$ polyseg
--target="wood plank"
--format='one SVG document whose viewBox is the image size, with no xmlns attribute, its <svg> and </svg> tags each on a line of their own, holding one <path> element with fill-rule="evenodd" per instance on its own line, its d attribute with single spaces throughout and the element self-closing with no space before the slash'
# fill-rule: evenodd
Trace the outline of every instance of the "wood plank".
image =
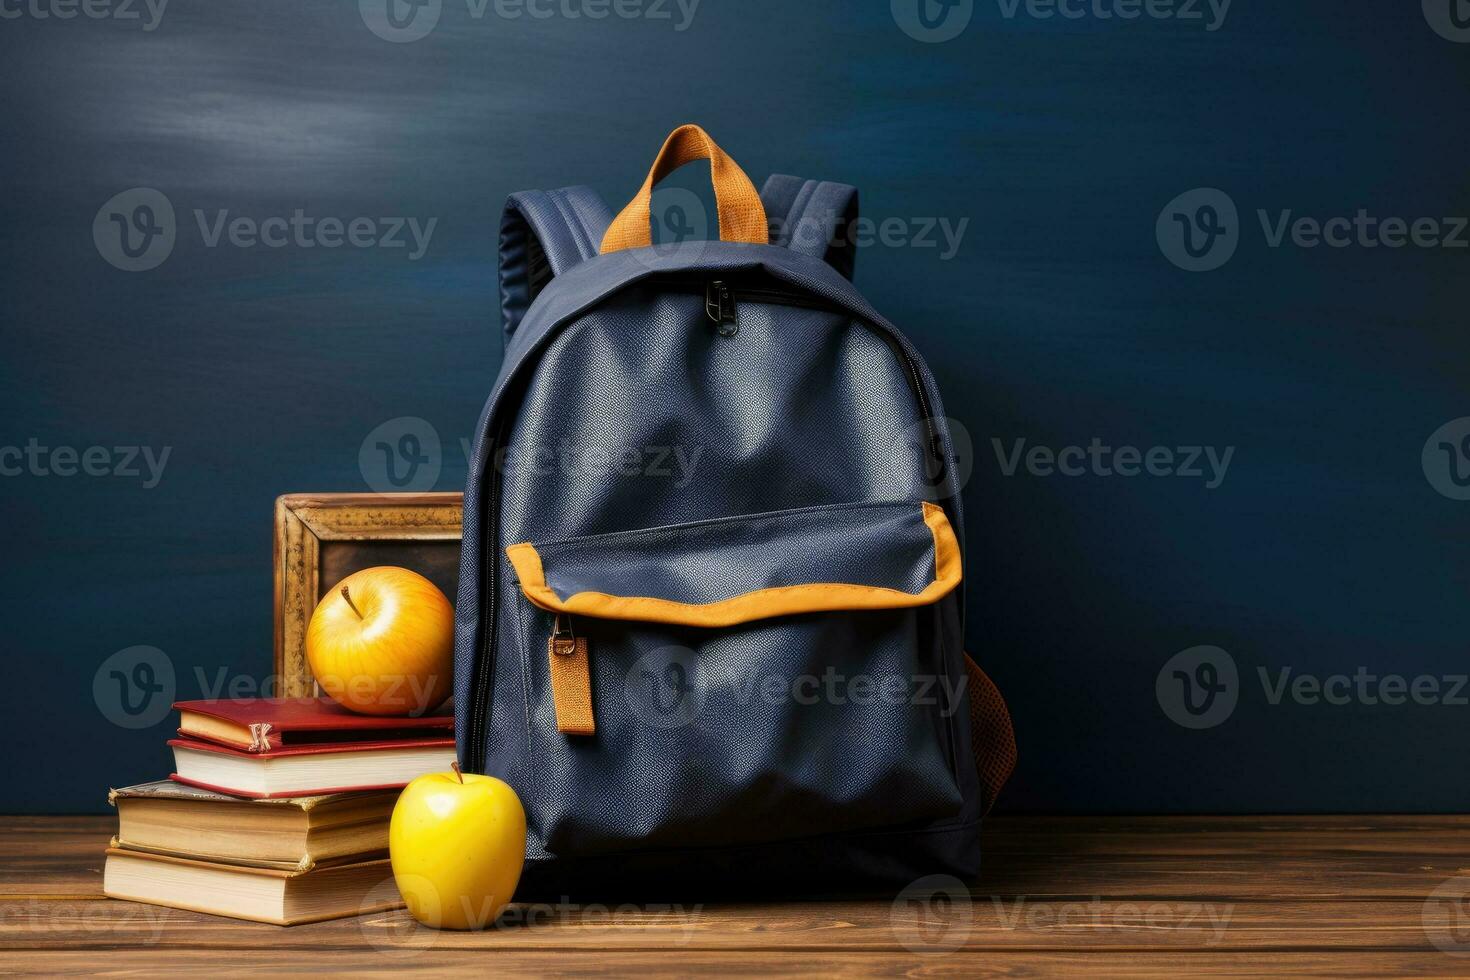
<svg viewBox="0 0 1470 980">
<path fill-rule="evenodd" d="M 120 950 L 101 955 L 94 952 L 19 953 L 6 957 L 5 969 L 22 974 L 65 975 L 80 974 L 116 977 L 198 976 L 228 971 L 231 976 L 261 973 L 320 973 L 328 969 L 366 977 L 384 977 L 460 975 L 539 978 L 548 976 L 678 978 L 704 973 L 743 976 L 799 977 L 817 974 L 849 977 L 982 978 L 1037 977 L 1136 977 L 1140 978 L 1293 976 L 1358 978 L 1407 977 L 1462 977 L 1470 973 L 1470 964 L 1435 953 L 1385 951 L 1336 953 L 1177 953 L 1150 956 L 1127 952 L 1029 953 L 964 952 L 926 957 L 912 954 L 813 952 L 631 952 L 615 956 L 587 951 L 499 952 L 489 959 L 481 951 L 427 951 L 397 955 L 362 948 L 315 957 L 303 951 L 262 947 L 242 960 L 225 959 L 212 950 Z"/>
<path fill-rule="evenodd" d="M 1194 948 L 1228 950 L 1434 949 L 1419 902 L 1373 902 L 1231 903 L 1216 901 L 1119 901 L 1053 902 L 975 898 L 970 905 L 920 909 L 883 902 L 852 902 L 693 906 L 686 909 L 531 906 L 514 908 L 495 928 L 478 933 L 436 932 L 417 926 L 405 911 L 382 913 L 286 929 L 171 909 L 110 900 L 9 902 L 0 905 L 0 946 L 9 949 L 108 949 L 124 946 L 252 950 L 264 942 L 273 947 L 347 951 L 361 947 L 518 950 L 569 949 L 798 950 L 897 952 L 933 952 L 946 949 L 1058 951 L 1093 948 L 1163 951 Z"/>
<path fill-rule="evenodd" d="M 116 817 L 56 817 L 0 817 L 0 898 L 16 896 L 100 896 L 103 852 L 116 828 Z"/>
<path fill-rule="evenodd" d="M 217 969 L 221 961 L 269 971 L 484 972 L 490 950 L 496 973 L 683 976 L 700 969 L 783 975 L 838 971 L 859 976 L 1201 975 L 1470 976 L 1470 954 L 1470 935 L 1445 932 L 1455 909 L 1425 899 L 1447 880 L 1470 873 L 1470 817 L 1205 817 L 1001 818 L 987 826 L 985 871 L 966 902 L 897 905 L 891 898 L 703 905 L 689 908 L 519 907 L 495 928 L 482 933 L 436 932 L 420 928 L 402 911 L 286 929 L 100 898 L 102 850 L 113 827 L 112 817 L 0 817 L 0 968 L 55 975 L 71 972 L 166 975 Z"/>
<path fill-rule="evenodd" d="M 1050 855 L 990 854 L 977 889 L 984 894 L 1052 899 L 1086 898 L 1096 895 L 1139 898 L 1187 898 L 1210 897 L 1237 901 L 1338 899 L 1352 900 L 1419 899 L 1452 878 L 1470 873 L 1464 862 L 1437 860 L 1425 855 L 1357 855 L 1349 861 L 1332 855 L 1289 857 L 1139 855 L 1122 857 L 1057 853 Z"/>
<path fill-rule="evenodd" d="M 1468 863 L 1407 855 L 1358 855 L 1349 862 L 1329 854 L 1312 857 L 1272 858 L 1267 867 L 1261 859 L 1222 855 L 1207 856 L 1137 855 L 1125 857 L 1067 854 L 1006 855 L 990 853 L 975 893 L 1005 900 L 1019 898 L 1055 900 L 1089 899 L 1095 896 L 1135 899 L 1217 899 L 1231 901 L 1387 900 L 1420 898 L 1450 879 L 1470 873 Z M 32 856 L 6 862 L 0 874 L 0 899 L 14 897 L 100 897 L 102 852 L 107 839 L 91 838 L 68 856 Z"/>
<path fill-rule="evenodd" d="M 1273 833 L 1290 832 L 1349 831 L 1367 833 L 1390 832 L 1470 832 L 1470 814 L 1423 815 L 1373 814 L 1326 814 L 1322 815 L 1112 815 L 1089 816 L 1009 815 L 992 816 L 985 822 L 985 835 L 993 837 L 1041 832 L 1052 834 L 1071 832 L 1085 834 L 1127 833 L 1147 835 L 1209 833 L 1225 831 Z M 31 831 L 44 832 L 107 824 L 108 815 L 0 814 L 0 828 L 6 835 Z M 105 798 L 105 787 L 98 794 L 99 802 Z"/>
<path fill-rule="evenodd" d="M 1361 832 L 1324 831 L 1316 841 L 1312 831 L 1234 831 L 1229 835 L 1144 832 L 1159 822 L 1131 820 L 1138 833 L 1126 833 L 1105 817 L 1098 835 L 1071 829 L 1051 836 L 1043 830 L 1020 830 L 1014 818 L 987 832 L 985 865 L 977 890 L 985 895 L 1061 899 L 1094 896 L 1181 898 L 1211 896 L 1236 900 L 1303 900 L 1338 897 L 1362 900 L 1422 896 L 1451 877 L 1470 873 L 1470 832 L 1457 817 L 1436 829 L 1432 818 L 1412 818 L 1419 831 L 1382 830 L 1401 822 L 1377 819 Z M 110 817 L 35 818 L 9 817 L 0 822 L 0 895 L 100 895 L 101 852 L 115 824 Z M 1275 818 L 1272 825 L 1324 826 L 1321 818 Z M 1256 818 L 1230 818 L 1225 824 L 1249 827 Z M 1183 818 L 1204 827 L 1221 826 L 1220 817 L 1199 821 Z M 1261 863 L 1269 857 L 1270 875 L 1260 874 Z"/>
<path fill-rule="evenodd" d="M 1223 831 L 1272 833 L 1291 832 L 1352 831 L 1352 833 L 1470 831 L 1470 814 L 1322 814 L 1318 815 L 1101 815 L 1091 816 L 1003 815 L 990 817 L 985 824 L 985 834 L 995 836 L 1041 832 L 1052 834 L 1070 832 L 1089 834 L 1126 833 L 1150 836 L 1176 834 L 1214 833 Z"/>
<path fill-rule="evenodd" d="M 1193 834 L 1082 833 L 1066 832 L 1052 834 L 1041 831 L 986 837 L 986 855 L 1009 854 L 1062 853 L 1124 856 L 1148 854 L 1187 856 L 1230 855 L 1332 855 L 1341 857 L 1365 854 L 1433 855 L 1470 863 L 1470 830 L 1402 832 L 1299 831 L 1264 833 L 1246 831 Z"/>
</svg>

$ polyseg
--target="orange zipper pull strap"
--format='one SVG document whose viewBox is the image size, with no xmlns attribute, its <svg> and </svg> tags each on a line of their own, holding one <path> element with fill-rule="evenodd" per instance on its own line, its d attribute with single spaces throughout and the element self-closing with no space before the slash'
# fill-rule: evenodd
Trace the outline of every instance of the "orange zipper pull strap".
<svg viewBox="0 0 1470 980">
<path fill-rule="evenodd" d="M 590 668 L 586 637 L 576 637 L 571 628 L 570 617 L 557 612 L 552 636 L 548 640 L 549 673 L 558 731 L 575 735 L 590 735 L 596 733 L 591 693 Z"/>
</svg>

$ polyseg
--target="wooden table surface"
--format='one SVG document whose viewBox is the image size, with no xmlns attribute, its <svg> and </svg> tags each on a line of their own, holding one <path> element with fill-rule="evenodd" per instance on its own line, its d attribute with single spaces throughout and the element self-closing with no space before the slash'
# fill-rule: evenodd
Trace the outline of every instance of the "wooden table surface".
<svg viewBox="0 0 1470 980">
<path fill-rule="evenodd" d="M 100 817 L 0 817 L 0 972 L 164 975 L 246 971 L 381 974 L 468 972 L 508 976 L 561 974 L 682 977 L 697 973 L 961 976 L 1135 975 L 1470 976 L 1470 817 L 1327 817 L 997 818 L 986 828 L 986 870 L 968 896 L 918 887 L 904 899 L 725 904 L 682 909 L 551 906 L 528 909 L 486 933 L 440 933 L 418 927 L 401 911 L 287 929 L 106 899 L 101 896 L 102 853 L 114 820 Z"/>
</svg>

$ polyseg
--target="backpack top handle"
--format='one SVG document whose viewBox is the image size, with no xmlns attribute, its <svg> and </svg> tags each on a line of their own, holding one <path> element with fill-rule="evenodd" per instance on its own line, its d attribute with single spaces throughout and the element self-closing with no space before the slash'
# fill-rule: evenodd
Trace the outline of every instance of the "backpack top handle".
<svg viewBox="0 0 1470 980">
<path fill-rule="evenodd" d="M 602 254 L 652 245 L 651 218 L 651 199 L 654 185 L 678 168 L 695 160 L 708 159 L 716 200 L 721 241 L 768 245 L 769 233 L 766 214 L 759 194 L 748 176 L 713 140 L 701 127 L 688 123 L 675 129 L 666 140 L 639 191 L 608 227 L 600 248 Z"/>
</svg>

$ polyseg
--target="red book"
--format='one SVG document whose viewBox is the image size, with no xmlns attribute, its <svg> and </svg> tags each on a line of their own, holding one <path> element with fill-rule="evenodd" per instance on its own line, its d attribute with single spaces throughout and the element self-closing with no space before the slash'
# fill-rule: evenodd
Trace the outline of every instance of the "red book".
<svg viewBox="0 0 1470 980">
<path fill-rule="evenodd" d="M 307 746 L 363 744 L 453 739 L 454 717 L 446 714 L 417 717 L 361 715 L 350 711 L 329 698 L 261 698 L 182 701 L 173 705 L 182 714 L 178 733 L 186 738 L 211 742 L 245 752 L 262 753 Z"/>
<path fill-rule="evenodd" d="M 175 770 L 170 779 L 217 792 L 256 799 L 324 795 L 344 792 L 401 788 L 421 774 L 448 770 L 456 758 L 455 741 L 451 736 L 434 739 L 394 740 L 297 746 L 262 752 L 240 751 L 189 737 L 169 740 L 174 753 Z"/>
</svg>

